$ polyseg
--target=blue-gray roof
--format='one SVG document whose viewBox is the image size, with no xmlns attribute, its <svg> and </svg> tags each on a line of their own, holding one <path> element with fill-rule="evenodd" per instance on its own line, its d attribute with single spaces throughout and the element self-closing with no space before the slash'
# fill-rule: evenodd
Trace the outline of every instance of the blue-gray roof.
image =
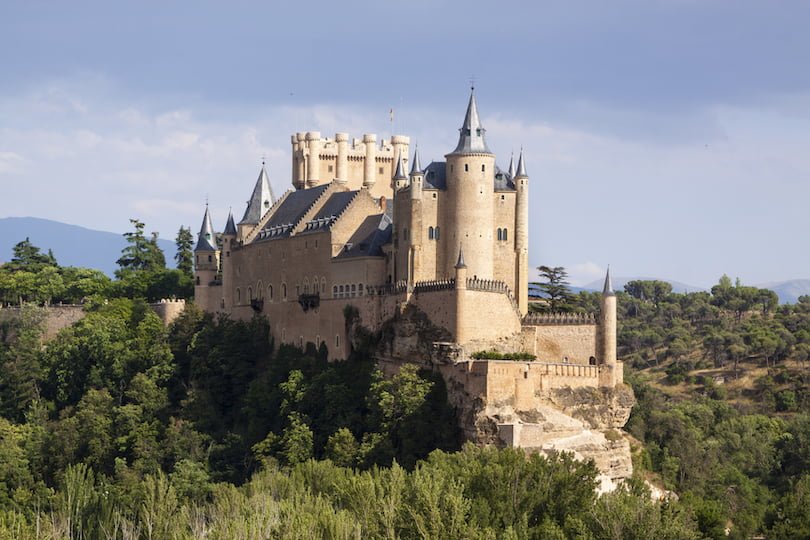
<svg viewBox="0 0 810 540">
<path fill-rule="evenodd" d="M 348 191 L 333 193 L 322 207 L 312 219 L 307 222 L 305 231 L 309 232 L 321 230 L 330 227 L 358 193 L 358 191 Z"/>
<path fill-rule="evenodd" d="M 215 243 L 216 242 L 215 235 L 208 207 L 206 204 L 204 216 L 200 231 L 198 236 L 198 240 L 194 252 L 204 252 L 217 251 Z"/>
<path fill-rule="evenodd" d="M 446 162 L 437 162 L 433 161 L 427 166 L 424 172 L 424 187 L 430 189 L 435 189 L 446 190 Z"/>
<path fill-rule="evenodd" d="M 328 188 L 329 184 L 325 184 L 315 187 L 291 192 L 276 210 L 267 223 L 260 232 L 257 238 L 259 240 L 280 237 L 285 237 L 289 235 L 296 223 L 298 223 L 322 193 Z"/>
<path fill-rule="evenodd" d="M 485 130 L 481 124 L 477 108 L 474 92 L 472 90 L 470 97 L 463 125 L 459 130 L 460 134 L 458 144 L 451 154 L 465 154 L 484 153 L 491 154 L 485 140 Z"/>
</svg>

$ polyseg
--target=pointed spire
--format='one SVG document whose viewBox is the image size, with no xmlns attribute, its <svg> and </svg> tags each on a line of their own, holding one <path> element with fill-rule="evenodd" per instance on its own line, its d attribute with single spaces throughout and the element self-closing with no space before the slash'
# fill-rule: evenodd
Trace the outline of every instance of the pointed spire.
<svg viewBox="0 0 810 540">
<path fill-rule="evenodd" d="M 237 230 L 234 221 L 232 210 L 229 209 L 229 213 L 225 228 L 223 233 L 224 235 L 235 236 L 237 235 Z"/>
<path fill-rule="evenodd" d="M 475 98 L 474 89 L 471 89 L 471 93 L 463 125 L 459 130 L 460 133 L 458 145 L 452 153 L 457 154 L 484 153 L 491 154 L 484 137 L 485 130 L 481 124 L 477 108 L 477 104 Z"/>
<path fill-rule="evenodd" d="M 615 296 L 615 293 L 613 289 L 610 273 L 610 269 L 608 264 L 603 291 L 603 296 Z"/>
<path fill-rule="evenodd" d="M 275 203 L 275 198 L 269 180 L 264 161 L 263 160 L 261 170 L 250 199 L 249 200 L 243 217 L 239 224 L 257 224 L 261 218 L 270 208 Z"/>
<path fill-rule="evenodd" d="M 396 168 L 395 173 L 393 179 L 396 180 L 407 180 L 408 177 L 405 175 L 404 170 L 405 169 L 403 161 L 402 153 L 400 152 L 398 156 Z"/>
<path fill-rule="evenodd" d="M 458 258 L 455 268 L 458 269 L 466 268 L 466 264 L 465 264 L 463 252 L 463 248 L 464 247 L 460 246 Z"/>
<path fill-rule="evenodd" d="M 521 148 L 517 167 L 517 171 L 515 177 L 528 177 L 525 166 L 523 154 L 523 149 Z"/>
<path fill-rule="evenodd" d="M 418 144 L 415 148 L 410 174 L 411 176 L 418 175 L 422 174 L 422 171 L 418 146 Z"/>
<path fill-rule="evenodd" d="M 216 251 L 215 240 L 215 235 L 209 210 L 207 203 L 205 212 L 198 238 L 198 241 L 194 251 Z"/>
<path fill-rule="evenodd" d="M 508 174 L 510 178 L 514 178 L 515 176 L 515 170 L 514 157 L 513 152 L 510 156 L 510 160 L 508 170 Z"/>
</svg>

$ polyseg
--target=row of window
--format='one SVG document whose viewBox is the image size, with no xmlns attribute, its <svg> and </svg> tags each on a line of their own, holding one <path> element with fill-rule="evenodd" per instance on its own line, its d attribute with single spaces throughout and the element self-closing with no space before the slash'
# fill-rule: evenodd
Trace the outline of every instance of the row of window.
<svg viewBox="0 0 810 540">
<path fill-rule="evenodd" d="M 315 342 L 315 347 L 320 348 L 321 344 L 325 344 L 325 341 L 322 340 L 320 335 L 316 335 Z M 298 346 L 303 349 L 304 345 L 304 337 L 300 334 L 297 341 Z M 340 348 L 340 336 L 336 333 L 334 342 L 335 344 L 335 348 L 338 349 Z M 282 329 L 281 336 L 281 342 L 287 342 L 286 329 Z"/>
<path fill-rule="evenodd" d="M 325 293 L 326 289 L 326 278 L 314 276 L 311 281 L 308 277 L 305 277 L 302 284 L 296 284 L 296 297 L 301 294 L 314 294 Z M 273 284 L 267 285 L 265 297 L 265 289 L 260 279 L 257 285 L 254 294 L 254 289 L 251 285 L 247 289 L 247 294 L 245 298 L 245 303 L 255 299 L 260 300 L 266 299 L 269 301 L 275 301 Z M 287 287 L 287 283 L 281 283 L 281 300 L 286 301 L 288 296 Z M 237 287 L 236 292 L 236 304 L 240 304 L 243 302 L 241 289 Z"/>
<path fill-rule="evenodd" d="M 363 296 L 364 292 L 364 287 L 362 283 L 357 284 L 333 285 L 333 298 L 346 298 L 359 296 Z"/>
<path fill-rule="evenodd" d="M 437 227 L 430 226 L 428 229 L 428 240 L 440 240 L 440 227 L 436 226 Z M 500 241 L 508 241 L 508 235 L 507 228 L 497 228 L 497 239 Z M 403 240 L 408 242 L 409 238 L 409 231 L 406 227 L 403 230 Z"/>
</svg>

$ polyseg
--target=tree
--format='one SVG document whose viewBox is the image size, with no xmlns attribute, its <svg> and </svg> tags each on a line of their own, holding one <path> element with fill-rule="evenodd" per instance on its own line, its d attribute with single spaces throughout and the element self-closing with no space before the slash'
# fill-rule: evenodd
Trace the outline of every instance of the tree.
<svg viewBox="0 0 810 540">
<path fill-rule="evenodd" d="M 193 278 L 193 254 L 192 250 L 193 244 L 193 236 L 190 228 L 185 228 L 181 226 L 177 234 L 176 241 L 177 250 L 175 256 L 176 265 L 178 270 Z"/>
<path fill-rule="evenodd" d="M 123 234 L 129 244 L 122 250 L 122 256 L 115 262 L 120 266 L 120 270 L 115 273 L 120 278 L 122 273 L 127 270 L 144 270 L 153 271 L 161 268 L 165 268 L 165 258 L 157 243 L 158 233 L 152 233 L 152 237 L 148 240 L 144 235 L 144 223 L 136 219 L 129 219 L 133 225 L 134 231 Z"/>
<path fill-rule="evenodd" d="M 27 236 L 26 239 L 16 244 L 13 248 L 13 257 L 7 266 L 11 271 L 23 270 L 36 271 L 46 266 L 58 267 L 57 262 L 51 250 L 46 254 L 42 254 L 40 248 L 33 245 Z"/>
<path fill-rule="evenodd" d="M 565 311 L 570 310 L 570 304 L 572 296 L 569 289 L 569 284 L 567 280 L 568 274 L 564 267 L 551 267 L 543 265 L 537 268 L 541 278 L 545 279 L 545 282 L 534 282 L 530 284 L 537 287 L 548 297 L 549 310 L 552 312 Z"/>
</svg>

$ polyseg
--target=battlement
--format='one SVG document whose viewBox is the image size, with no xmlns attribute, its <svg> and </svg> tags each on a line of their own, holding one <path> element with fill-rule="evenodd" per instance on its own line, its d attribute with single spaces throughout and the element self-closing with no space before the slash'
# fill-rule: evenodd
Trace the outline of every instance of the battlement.
<svg viewBox="0 0 810 540">
<path fill-rule="evenodd" d="M 529 313 L 523 319 L 522 324 L 525 326 L 565 325 L 591 325 L 596 324 L 596 316 L 592 313 L 560 313 Z"/>
</svg>

